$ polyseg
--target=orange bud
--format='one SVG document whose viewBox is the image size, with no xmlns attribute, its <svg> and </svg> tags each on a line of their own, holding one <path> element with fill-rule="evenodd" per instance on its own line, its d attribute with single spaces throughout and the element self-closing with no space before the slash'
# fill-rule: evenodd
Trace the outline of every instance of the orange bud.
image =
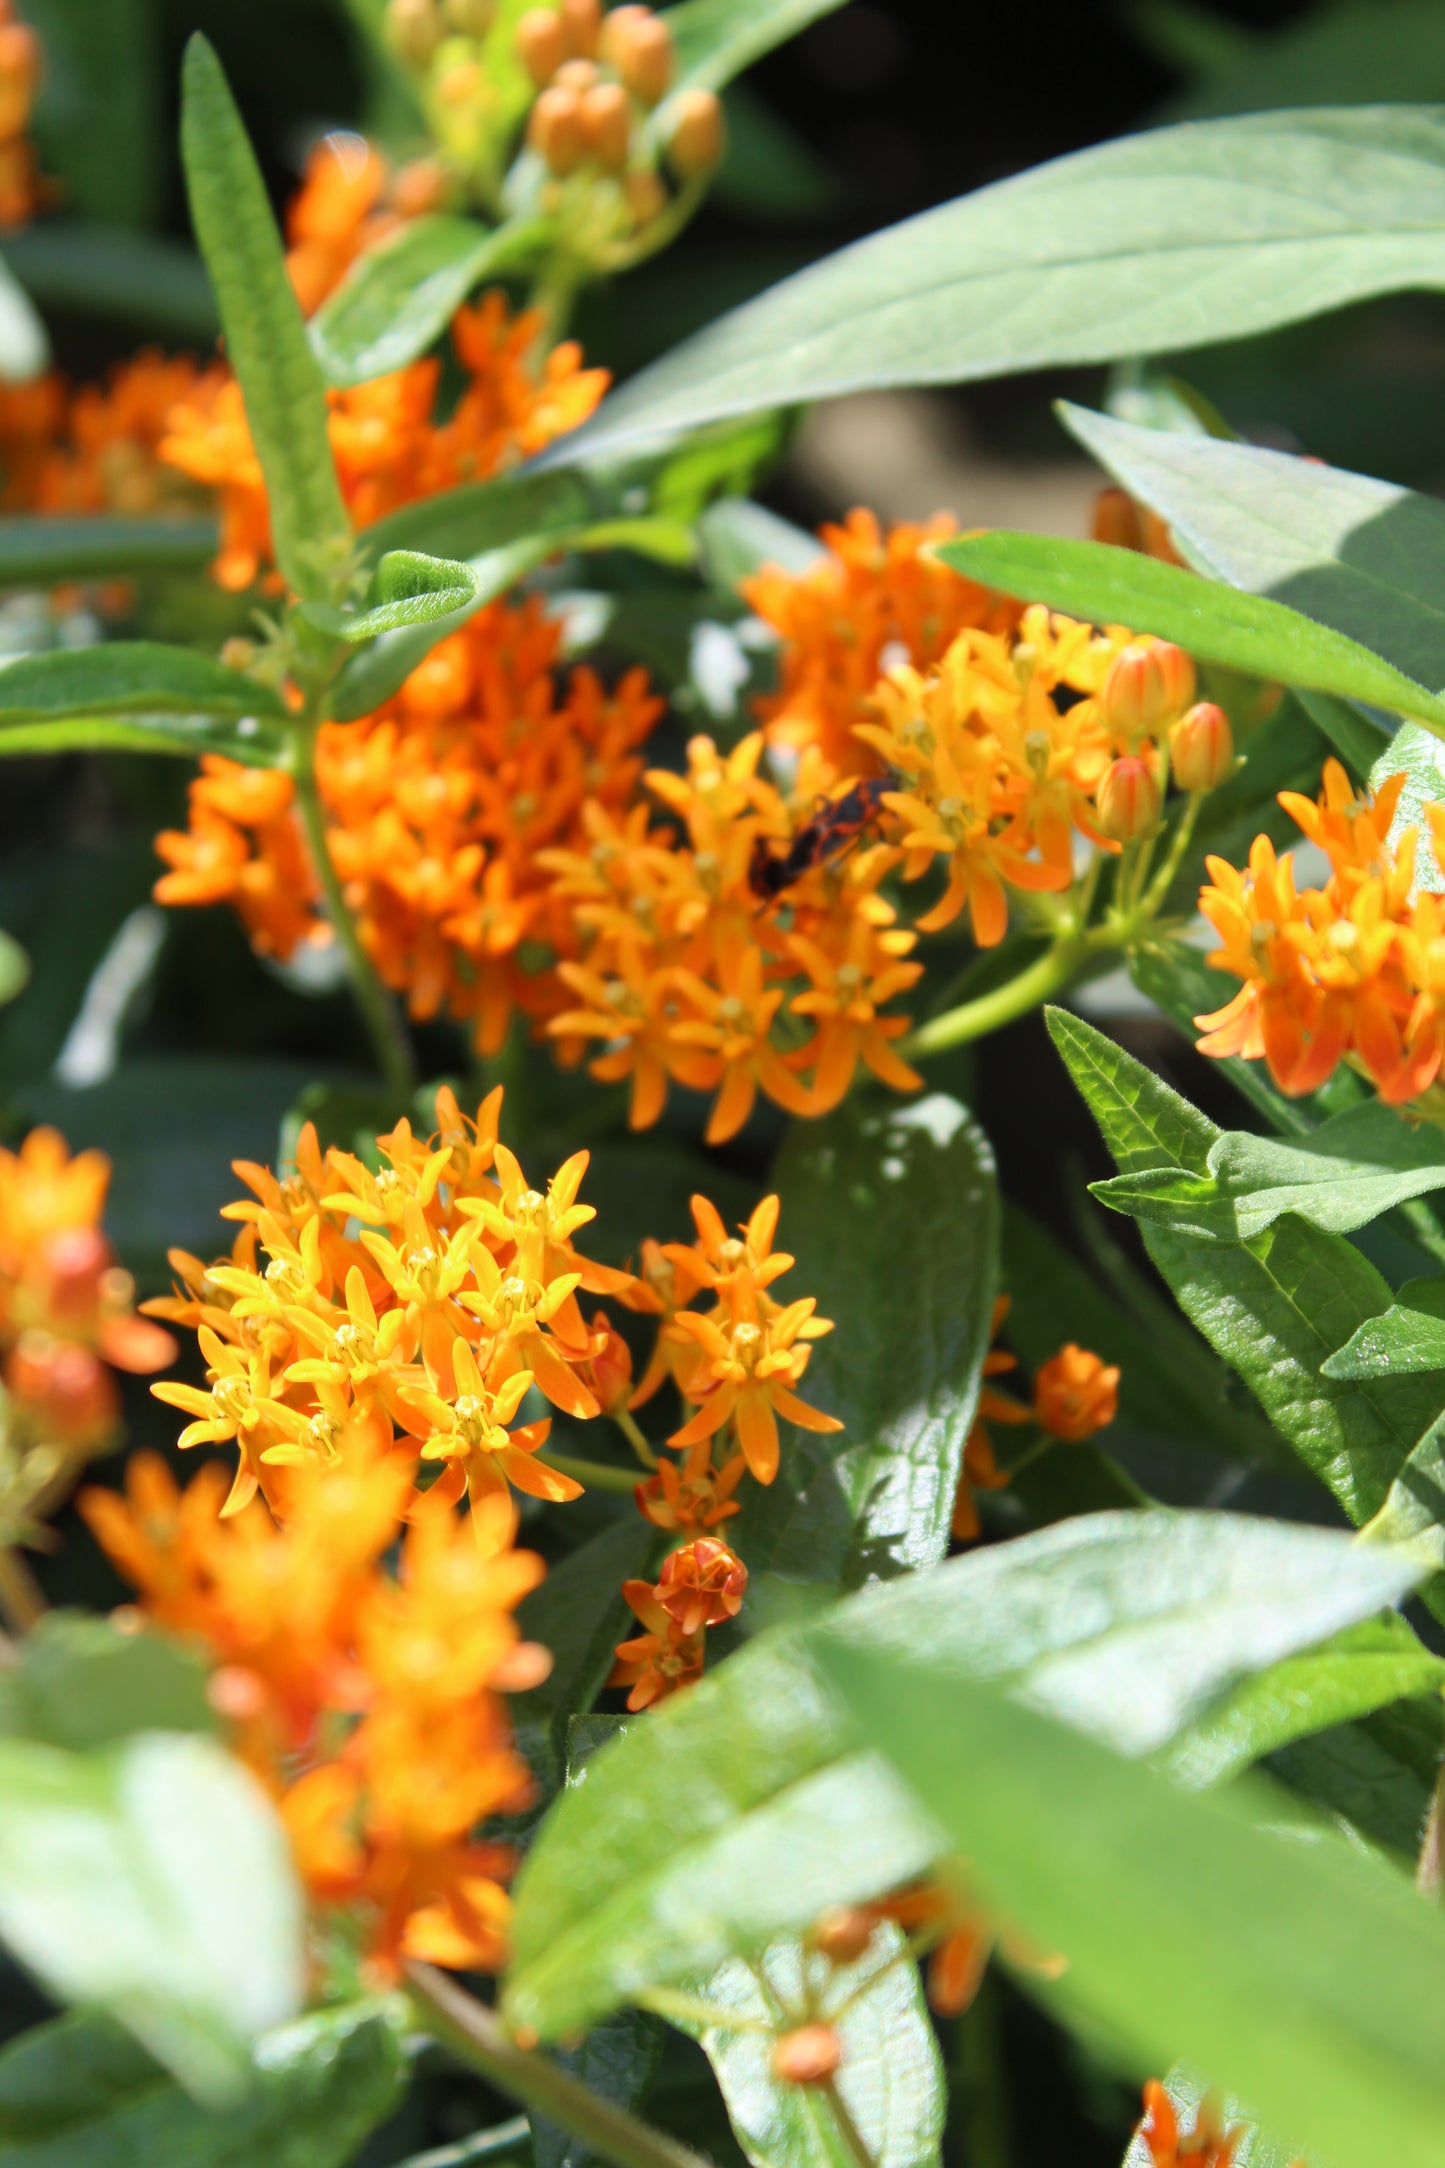
<svg viewBox="0 0 1445 2168">
<path fill-rule="evenodd" d="M 582 96 L 580 118 L 584 141 L 590 155 L 607 171 L 620 172 L 626 165 L 629 147 L 631 111 L 627 95 L 619 83 L 597 83 Z"/>
<path fill-rule="evenodd" d="M 479 39 L 485 37 L 492 25 L 496 11 L 496 0 L 444 0 L 445 15 L 449 27 L 460 34 Z"/>
<path fill-rule="evenodd" d="M 607 18 L 604 28 L 604 50 L 626 88 L 645 105 L 655 106 L 668 91 L 674 71 L 674 50 L 671 34 L 665 22 L 648 8 L 626 6 Z"/>
<path fill-rule="evenodd" d="M 779 2037 L 774 2044 L 771 2059 L 773 2074 L 782 2082 L 806 2086 L 821 2084 L 832 2078 L 841 2066 L 843 2058 L 841 2042 L 832 2026 L 813 2021 Z"/>
<path fill-rule="evenodd" d="M 1124 648 L 1114 660 L 1103 684 L 1102 701 L 1105 719 L 1116 734 L 1129 743 L 1168 724 L 1186 707 L 1194 692 L 1194 668 L 1191 660 L 1180 650 L 1167 642 L 1135 642 Z"/>
<path fill-rule="evenodd" d="M 89 1348 L 54 1339 L 38 1330 L 24 1332 L 6 1362 L 5 1383 L 26 1423 L 44 1442 L 84 1448 L 99 1444 L 115 1427 L 120 1415 L 117 1391 L 108 1371 Z"/>
<path fill-rule="evenodd" d="M 97 1229 L 81 1227 L 54 1232 L 44 1241 L 41 1253 L 44 1307 L 51 1323 L 57 1327 L 91 1320 L 102 1298 L 102 1280 L 113 1264 L 113 1253 L 104 1235 Z"/>
<path fill-rule="evenodd" d="M 560 66 L 553 79 L 556 86 L 569 89 L 581 96 L 598 81 L 598 69 L 593 61 L 586 59 L 568 59 Z"/>
<path fill-rule="evenodd" d="M 632 1358 L 628 1343 L 613 1327 L 605 1313 L 598 1311 L 593 1323 L 593 1352 L 586 1367 L 586 1378 L 604 1414 L 610 1415 L 620 1408 L 625 1408 L 630 1397 L 632 1378 Z"/>
<path fill-rule="evenodd" d="M 515 35 L 516 50 L 523 67 L 539 90 L 549 83 L 566 58 L 567 46 L 561 19 L 553 8 L 538 7 L 530 10 L 519 19 Z"/>
<path fill-rule="evenodd" d="M 31 105 L 41 75 L 41 49 L 34 31 L 22 23 L 12 21 L 0 26 L 0 137 L 9 140 L 22 132 L 28 121 Z"/>
<path fill-rule="evenodd" d="M 1214 703 L 1202 702 L 1190 707 L 1171 732 L 1170 749 L 1174 775 L 1181 789 L 1191 793 L 1212 790 L 1233 772 L 1234 750 L 1231 725 L 1225 712 Z"/>
<path fill-rule="evenodd" d="M 433 0 L 387 0 L 384 23 L 387 38 L 399 57 L 415 65 L 424 66 L 430 61 L 442 36 L 443 28 Z"/>
<path fill-rule="evenodd" d="M 1137 551 L 1141 549 L 1142 539 L 1138 509 L 1127 492 L 1114 486 L 1100 489 L 1095 499 L 1092 520 L 1092 536 L 1096 541 Z"/>
<path fill-rule="evenodd" d="M 390 189 L 390 205 L 401 219 L 410 219 L 442 209 L 450 192 L 448 177 L 439 160 L 429 157 L 419 157 L 403 164 L 396 173 Z"/>
<path fill-rule="evenodd" d="M 602 21 L 601 0 L 561 0 L 559 13 L 569 55 L 576 57 L 596 58 Z"/>
<path fill-rule="evenodd" d="M 690 89 L 679 93 L 671 108 L 671 126 L 667 146 L 668 159 L 680 178 L 687 180 L 710 170 L 720 162 L 725 148 L 725 124 L 721 105 L 715 94 L 705 89 Z"/>
<path fill-rule="evenodd" d="M 1115 760 L 1106 771 L 1099 785 L 1096 801 L 1098 825 L 1106 837 L 1120 843 L 1135 841 L 1152 833 L 1159 823 L 1162 796 L 1149 762 L 1137 755 L 1127 755 Z"/>
<path fill-rule="evenodd" d="M 482 84 L 482 72 L 477 60 L 454 60 L 442 73 L 436 87 L 443 102 L 454 107 L 460 107 L 469 104 L 476 99 Z"/>
<path fill-rule="evenodd" d="M 529 124 L 527 140 L 556 176 L 565 177 L 576 169 L 584 154 L 580 115 L 580 102 L 575 91 L 554 85 L 542 92 L 534 104 Z"/>
<path fill-rule="evenodd" d="M 811 1930 L 808 1938 L 814 1948 L 832 1963 L 840 1965 L 853 1963 L 863 1956 L 873 1938 L 877 1925 L 876 1915 L 864 1906 L 840 1906 L 831 1907 L 821 1916 Z"/>
<path fill-rule="evenodd" d="M 1039 1424 L 1049 1434 L 1065 1442 L 1079 1443 L 1113 1421 L 1117 1412 L 1120 1368 L 1106 1365 L 1099 1356 L 1070 1342 L 1037 1371 L 1034 1389 L 1034 1414 Z"/>
<path fill-rule="evenodd" d="M 741 1609 L 748 1581 L 747 1567 L 727 1545 L 714 1538 L 701 1537 L 672 1553 L 664 1563 L 655 1592 L 656 1601 L 687 1637 L 736 1616 Z"/>
</svg>

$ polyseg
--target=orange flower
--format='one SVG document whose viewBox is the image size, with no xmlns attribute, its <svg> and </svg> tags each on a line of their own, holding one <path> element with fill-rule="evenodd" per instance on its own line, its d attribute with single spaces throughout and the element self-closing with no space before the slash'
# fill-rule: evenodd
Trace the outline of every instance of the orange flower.
<svg viewBox="0 0 1445 2168">
<path fill-rule="evenodd" d="M 609 1685 L 630 1687 L 627 1708 L 634 1713 L 694 1683 L 701 1676 L 705 1659 L 703 1631 L 685 1635 L 674 1618 L 663 1608 L 652 1585 L 642 1580 L 624 1581 L 621 1594 L 646 1632 L 618 1645 Z"/>
<path fill-rule="evenodd" d="M 1052 1436 L 1066 1442 L 1080 1442 L 1114 1421 L 1117 1410 L 1120 1369 L 1116 1366 L 1106 1366 L 1098 1356 L 1070 1342 L 1040 1368 L 1035 1376 L 1033 1413 L 1040 1426 Z"/>
<path fill-rule="evenodd" d="M 1150 2079 L 1144 2086 L 1144 2118 L 1138 2130 L 1147 2147 L 1153 2168 L 1231 2168 L 1246 2128 L 1242 2123 L 1224 2129 L 1217 2097 L 1207 2093 L 1196 2110 L 1192 2129 L 1181 2130 L 1178 2114 L 1162 2082 Z"/>
<path fill-rule="evenodd" d="M 973 1491 L 1006 1487 L 1009 1477 L 998 1469 L 986 1423 L 992 1421 L 1016 1426 L 1029 1420 L 1029 1411 L 1008 1396 L 992 1389 L 986 1380 L 1012 1372 L 1017 1366 L 1017 1357 L 992 1345 L 984 1358 L 977 1412 L 965 1447 L 952 1518 L 952 1534 L 957 1541 L 975 1541 L 982 1531 Z M 996 1341 L 1011 1305 L 1008 1295 L 996 1297 L 991 1316 L 990 1339 Z"/>
<path fill-rule="evenodd" d="M 375 146 L 361 136 L 338 130 L 325 136 L 310 152 L 301 185 L 286 210 L 287 269 L 304 313 L 310 316 L 341 281 L 358 254 L 385 236 L 399 221 L 381 208 L 388 181 L 387 164 Z"/>
<path fill-rule="evenodd" d="M 637 1485 L 634 1494 L 640 1513 L 658 1527 L 673 1533 L 713 1529 L 742 1510 L 733 1495 L 748 1468 L 742 1453 L 735 1454 L 718 1470 L 712 1466 L 712 1438 L 704 1438 L 688 1449 L 679 1465 L 664 1460 L 653 1475 Z"/>
<path fill-rule="evenodd" d="M 701 1402 L 696 1412 L 667 1442 L 681 1448 L 713 1436 L 731 1422 L 751 1474 L 765 1485 L 775 1480 L 779 1459 L 778 1414 L 805 1429 L 826 1434 L 842 1430 L 842 1422 L 805 1404 L 792 1389 L 802 1379 L 811 1351 L 797 1340 L 832 1328 L 829 1321 L 814 1319 L 815 1299 L 808 1296 L 762 1318 L 746 1313 L 758 1307 L 750 1303 L 721 1318 L 681 1312 L 676 1322 L 697 1340 L 707 1360 L 688 1388 Z"/>
<path fill-rule="evenodd" d="M 687 1638 L 736 1616 L 741 1609 L 748 1580 L 747 1568 L 723 1541 L 701 1536 L 670 1554 L 664 1563 L 656 1589 L 657 1602 Z"/>
</svg>

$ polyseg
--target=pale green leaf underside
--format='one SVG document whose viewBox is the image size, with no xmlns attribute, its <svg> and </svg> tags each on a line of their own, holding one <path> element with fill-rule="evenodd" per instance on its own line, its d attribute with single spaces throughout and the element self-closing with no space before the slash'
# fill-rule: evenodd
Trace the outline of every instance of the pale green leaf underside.
<svg viewBox="0 0 1445 2168">
<path fill-rule="evenodd" d="M 310 343 L 329 385 L 350 387 L 406 366 L 433 345 L 477 283 L 515 265 L 544 240 L 547 229 L 541 221 L 519 221 L 491 231 L 472 220 L 449 215 L 431 215 L 408 222 L 359 258 L 307 327 Z"/>
</svg>

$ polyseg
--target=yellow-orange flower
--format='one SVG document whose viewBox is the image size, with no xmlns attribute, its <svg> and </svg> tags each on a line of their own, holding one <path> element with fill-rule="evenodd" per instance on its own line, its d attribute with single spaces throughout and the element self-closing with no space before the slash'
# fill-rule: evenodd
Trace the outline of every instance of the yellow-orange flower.
<svg viewBox="0 0 1445 2168">
<path fill-rule="evenodd" d="M 1117 1412 L 1120 1368 L 1104 1364 L 1099 1355 L 1070 1342 L 1035 1373 L 1033 1410 L 1036 1422 L 1051 1436 L 1066 1442 L 1081 1442 L 1112 1422 Z"/>
</svg>

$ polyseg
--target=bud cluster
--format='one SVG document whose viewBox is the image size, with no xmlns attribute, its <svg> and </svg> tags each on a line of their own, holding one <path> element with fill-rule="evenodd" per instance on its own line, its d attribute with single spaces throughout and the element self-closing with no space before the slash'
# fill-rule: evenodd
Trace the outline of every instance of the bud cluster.
<svg viewBox="0 0 1445 2168">
<path fill-rule="evenodd" d="M 661 194 L 645 151 L 643 132 L 648 118 L 668 96 L 676 70 L 673 40 L 664 19 L 644 5 L 624 4 L 604 14 L 599 0 L 561 0 L 560 7 L 534 7 L 522 17 L 516 29 L 516 53 L 538 93 L 530 118 L 527 141 L 555 177 L 563 180 L 585 166 L 616 177 L 635 167 L 630 193 L 643 220 L 661 208 Z M 720 160 L 724 143 L 721 105 L 712 91 L 682 89 L 668 103 L 663 137 L 672 169 L 684 182 L 708 171 Z"/>
<path fill-rule="evenodd" d="M 1121 845 L 1145 839 L 1157 830 L 1171 766 L 1175 781 L 1190 795 L 1214 789 L 1234 771 L 1233 735 L 1227 714 L 1212 702 L 1195 702 L 1196 676 L 1193 662 L 1183 650 L 1165 640 L 1133 641 L 1116 655 L 1103 684 L 1101 699 L 1104 720 L 1113 738 L 1125 748 L 1104 773 L 1097 792 L 1098 827 L 1106 838 Z"/>
</svg>

